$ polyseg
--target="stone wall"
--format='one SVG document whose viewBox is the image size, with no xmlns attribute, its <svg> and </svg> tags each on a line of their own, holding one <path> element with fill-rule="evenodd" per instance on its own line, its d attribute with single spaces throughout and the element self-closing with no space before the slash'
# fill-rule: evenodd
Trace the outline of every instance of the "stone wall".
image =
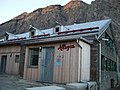
<svg viewBox="0 0 120 90">
<path fill-rule="evenodd" d="M 101 78 L 102 76 L 101 81 L 102 81 L 101 86 L 101 90 L 106 90 L 110 88 L 111 88 L 111 79 L 114 79 L 116 84 L 117 80 L 117 72 L 112 72 L 106 71 L 102 71 L 102 75 Z"/>
<path fill-rule="evenodd" d="M 93 45 L 91 47 L 91 55 L 90 68 L 90 80 L 93 81 L 97 81 L 98 79 L 97 80 L 98 73 L 98 69 L 97 71 L 98 67 L 98 63 L 97 58 L 98 57 L 97 50 L 97 46 Z"/>
</svg>

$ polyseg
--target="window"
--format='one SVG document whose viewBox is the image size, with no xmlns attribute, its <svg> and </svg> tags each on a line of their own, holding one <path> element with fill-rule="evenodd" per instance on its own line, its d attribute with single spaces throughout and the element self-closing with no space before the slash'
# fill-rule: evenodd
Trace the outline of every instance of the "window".
<svg viewBox="0 0 120 90">
<path fill-rule="evenodd" d="M 112 61 L 111 59 L 109 65 L 110 63 L 110 71 L 112 71 Z"/>
<path fill-rule="evenodd" d="M 34 36 L 35 35 L 35 31 L 31 31 L 31 36 Z"/>
<path fill-rule="evenodd" d="M 54 29 L 53 27 L 53 32 L 54 34 L 61 31 L 61 26 L 57 25 L 59 26 L 56 26 Z"/>
<path fill-rule="evenodd" d="M 9 36 L 7 34 L 6 39 L 7 41 Z"/>
<path fill-rule="evenodd" d="M 105 42 L 107 46 L 113 49 L 114 48 L 114 44 L 113 41 L 110 36 L 106 33 L 105 34 L 105 38 L 109 39 L 110 40 Z"/>
<path fill-rule="evenodd" d="M 115 61 L 113 64 L 113 71 L 117 71 L 117 65 Z"/>
<path fill-rule="evenodd" d="M 115 62 L 112 61 L 112 71 L 115 71 Z"/>
<path fill-rule="evenodd" d="M 59 27 L 56 27 L 55 30 L 55 32 L 59 32 Z"/>
<path fill-rule="evenodd" d="M 102 55 L 101 59 L 102 61 L 101 65 L 102 63 L 102 65 L 101 69 L 104 70 L 106 70 L 106 60 L 104 56 Z"/>
<path fill-rule="evenodd" d="M 29 58 L 28 56 L 29 62 L 29 66 L 37 66 L 38 64 L 39 51 L 39 48 L 29 48 Z"/>
<path fill-rule="evenodd" d="M 5 40 L 8 40 L 9 38 L 9 34 L 7 32 L 3 35 L 5 35 Z"/>
<path fill-rule="evenodd" d="M 117 66 L 116 62 L 110 59 L 109 59 L 106 57 L 102 55 L 101 56 L 101 68 L 102 70 L 111 71 L 117 71 Z"/>
<path fill-rule="evenodd" d="M 106 70 L 109 71 L 110 65 L 109 64 L 109 60 L 107 58 L 106 65 L 106 67 L 107 65 Z"/>
<path fill-rule="evenodd" d="M 15 63 L 19 63 L 19 55 L 16 55 L 15 58 Z"/>
</svg>

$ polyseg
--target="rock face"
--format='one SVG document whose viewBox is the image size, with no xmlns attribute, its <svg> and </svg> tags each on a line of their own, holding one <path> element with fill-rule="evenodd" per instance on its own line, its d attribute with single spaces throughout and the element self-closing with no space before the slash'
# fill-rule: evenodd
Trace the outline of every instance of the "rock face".
<svg viewBox="0 0 120 90">
<path fill-rule="evenodd" d="M 1 33 L 0 33 L 1 35 L 6 31 L 10 32 L 15 31 L 14 33 L 20 33 L 28 31 L 29 25 L 33 25 L 38 28 L 41 29 L 48 28 L 52 27 L 56 25 L 56 21 L 57 21 L 63 24 L 64 25 L 71 24 L 75 21 L 83 22 L 87 21 L 85 20 L 86 16 L 84 11 L 87 10 L 87 4 L 78 0 L 73 0 L 75 1 L 70 1 L 69 3 L 64 6 L 58 5 L 54 5 L 48 6 L 44 8 L 40 8 L 30 13 L 27 13 L 25 12 L 18 16 L 12 19 L 11 20 L 0 25 L 0 29 Z"/>
<path fill-rule="evenodd" d="M 73 24 L 74 22 L 78 23 L 97 20 L 108 18 L 109 18 L 113 19 L 116 23 L 120 25 L 120 0 L 96 0 L 91 3 L 92 4 L 87 4 L 80 0 L 72 0 L 64 6 L 58 5 L 54 5 L 48 6 L 44 8 L 40 8 L 30 13 L 25 12 L 18 16 L 2 24 L 0 24 L 0 38 L 4 36 L 2 35 L 6 32 L 5 31 L 11 32 L 15 34 L 18 33 L 22 33 L 28 31 L 29 25 L 32 25 L 40 29 L 43 29 L 53 27 L 56 25 L 56 20 L 64 25 Z M 119 36 L 118 34 L 117 36 Z"/>
<path fill-rule="evenodd" d="M 40 29 L 49 28 L 55 26 L 56 24 L 55 22 L 57 21 L 63 24 L 64 25 L 73 24 L 75 22 L 79 23 L 89 21 L 98 20 L 106 18 L 111 18 L 117 22 L 120 23 L 120 6 L 120 1 L 118 0 L 97 0 L 93 1 L 90 5 L 83 2 L 84 1 L 76 0 L 72 0 L 64 6 L 58 5 L 54 5 L 48 6 L 44 8 L 40 8 L 30 13 L 25 12 L 18 16 L 12 19 L 11 20 L 0 25 L 0 35 L 2 35 L 5 31 L 17 33 L 20 33 L 28 31 L 29 25 L 33 25 L 38 28 Z"/>
</svg>

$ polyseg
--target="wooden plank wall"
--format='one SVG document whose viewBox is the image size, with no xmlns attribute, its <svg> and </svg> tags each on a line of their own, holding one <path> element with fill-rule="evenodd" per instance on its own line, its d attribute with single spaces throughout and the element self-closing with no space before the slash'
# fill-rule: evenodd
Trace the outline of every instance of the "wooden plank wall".
<svg viewBox="0 0 120 90">
<path fill-rule="evenodd" d="M 89 81 L 90 79 L 90 45 L 81 41 L 78 43 L 80 44 L 82 48 L 82 52 L 80 53 L 82 53 L 81 66 L 81 77 L 80 77 L 82 81 Z"/>
<path fill-rule="evenodd" d="M 54 67 L 53 82 L 60 83 L 76 82 L 78 81 L 78 74 L 79 76 L 78 71 L 81 69 L 79 68 L 78 70 L 78 67 L 80 63 L 78 63 L 80 58 L 79 53 L 80 48 L 78 46 L 76 42 L 64 42 L 64 43 L 48 44 L 40 45 L 26 46 L 25 64 L 24 69 L 24 79 L 33 80 L 40 80 L 40 59 L 42 58 L 39 58 L 39 63 L 38 68 L 28 67 L 27 66 L 28 61 L 27 63 L 28 52 L 28 48 L 35 47 L 41 47 L 39 46 L 46 47 L 53 46 L 55 47 L 54 60 Z M 64 45 L 62 44 L 66 44 L 66 46 L 74 45 L 75 47 L 76 48 L 72 48 L 67 51 L 67 49 L 65 49 L 62 51 L 57 49 L 61 46 L 59 45 Z"/>
<path fill-rule="evenodd" d="M 26 49 L 25 60 L 24 69 L 24 73 L 23 78 L 29 80 L 36 80 L 34 81 L 39 80 L 39 74 L 40 70 L 39 67 L 29 67 L 27 66 L 28 62 L 27 63 L 28 59 L 28 46 Z M 40 66 L 40 63 L 37 65 Z M 30 47 L 29 46 L 29 48 L 30 48 Z"/>
<path fill-rule="evenodd" d="M 25 78 L 24 76 L 25 79 L 30 80 L 35 80 L 35 81 L 39 80 L 38 77 L 38 72 L 39 72 L 37 68 L 29 68 L 26 70 L 26 74 L 27 74 Z M 28 74 L 29 74 L 29 75 L 28 76 Z"/>
<path fill-rule="evenodd" d="M 79 49 L 77 45 L 76 44 L 76 43 L 71 42 L 69 43 L 61 43 L 56 45 L 55 48 L 55 52 L 54 67 L 54 82 L 61 83 L 76 82 L 78 81 L 78 66 L 79 62 L 78 64 L 79 58 Z M 67 46 L 74 45 L 75 47 L 76 48 L 72 48 L 67 51 L 65 48 L 63 51 L 59 50 L 58 49 L 60 45 L 63 45 L 61 44 L 66 44 Z"/>
<path fill-rule="evenodd" d="M 15 55 L 20 55 L 20 47 L 19 46 L 15 46 L 13 45 L 13 46 L 2 46 L 0 47 L 0 58 L 2 57 L 2 55 L 7 55 L 7 63 L 6 63 L 6 73 L 8 73 L 8 74 L 18 74 L 19 71 L 19 63 L 15 63 Z M 0 61 L 0 62 L 2 62 Z M 1 60 L 1 59 L 0 59 Z"/>
</svg>

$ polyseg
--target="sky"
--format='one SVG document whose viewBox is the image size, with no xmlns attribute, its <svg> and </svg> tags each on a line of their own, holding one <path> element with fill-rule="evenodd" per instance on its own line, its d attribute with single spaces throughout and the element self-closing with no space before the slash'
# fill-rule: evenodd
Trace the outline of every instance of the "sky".
<svg viewBox="0 0 120 90">
<path fill-rule="evenodd" d="M 11 19 L 19 15 L 24 12 L 28 12 L 29 13 L 39 8 L 41 8 L 51 5 L 59 4 L 63 6 L 63 5 L 67 4 L 70 0 L 0 0 L 0 24 L 10 20 Z M 81 0 L 89 4 L 92 3 L 90 2 L 95 0 L 93 0 Z"/>
</svg>

